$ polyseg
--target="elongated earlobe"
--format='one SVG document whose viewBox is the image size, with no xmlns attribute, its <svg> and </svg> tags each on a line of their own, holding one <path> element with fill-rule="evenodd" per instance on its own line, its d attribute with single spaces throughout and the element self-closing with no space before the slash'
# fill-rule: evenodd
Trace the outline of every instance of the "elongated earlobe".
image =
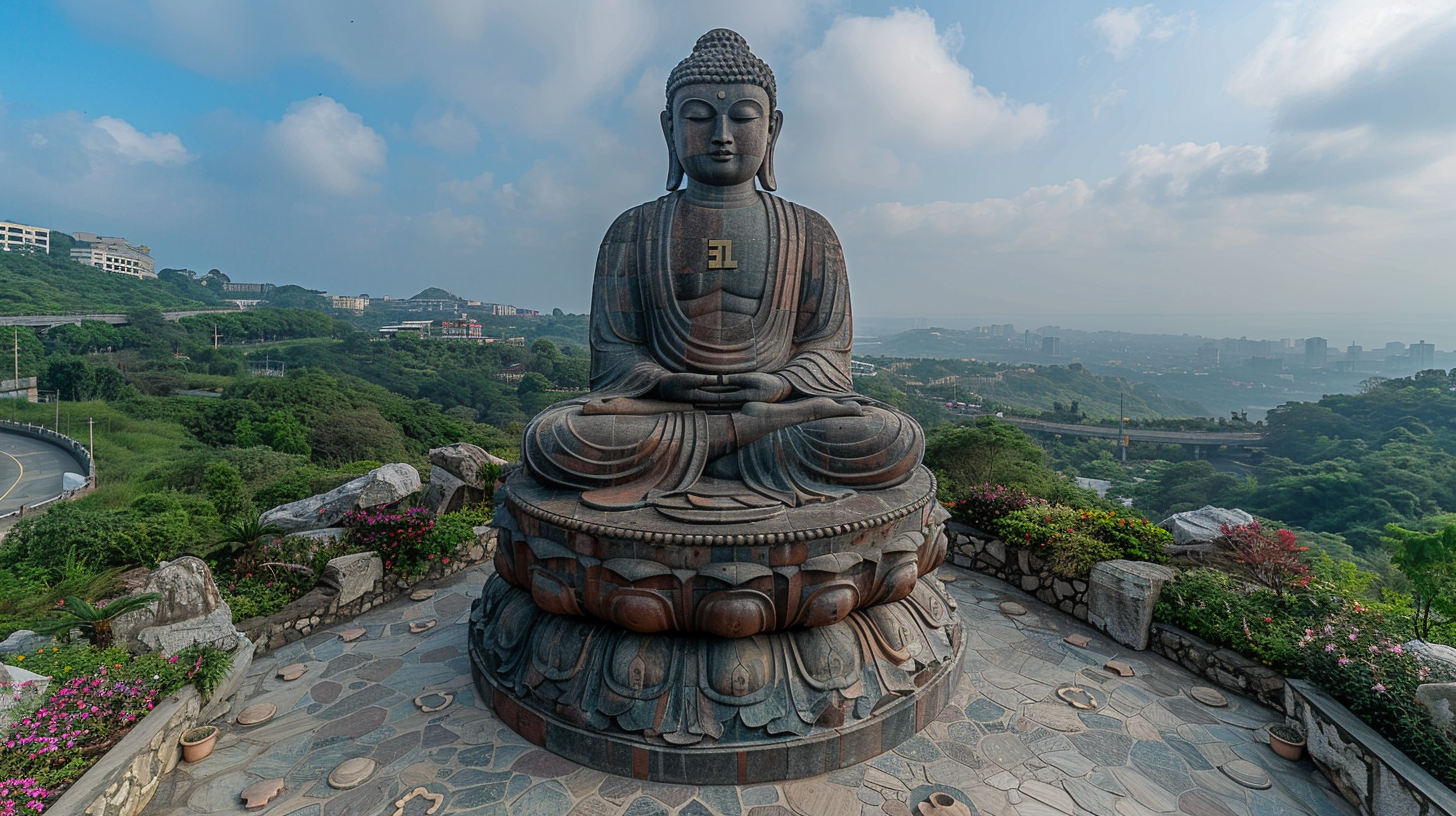
<svg viewBox="0 0 1456 816">
<path fill-rule="evenodd" d="M 771 119 L 767 147 L 763 161 L 756 176 L 760 186 L 763 190 L 771 192 L 776 191 L 777 185 L 773 162 L 776 143 L 782 127 L 783 117 L 782 111 L 774 110 Z"/>
<path fill-rule="evenodd" d="M 672 117 L 671 112 L 666 110 L 661 113 L 660 120 L 667 147 L 669 165 L 666 186 L 666 190 L 670 192 L 678 190 L 684 179 L 684 170 L 676 153 L 672 129 Z"/>
</svg>

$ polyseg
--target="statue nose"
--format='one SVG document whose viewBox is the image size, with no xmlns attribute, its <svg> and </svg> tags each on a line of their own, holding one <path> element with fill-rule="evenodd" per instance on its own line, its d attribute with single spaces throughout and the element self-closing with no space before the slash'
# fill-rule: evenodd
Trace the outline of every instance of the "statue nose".
<svg viewBox="0 0 1456 816">
<path fill-rule="evenodd" d="M 715 145 L 727 145 L 732 144 L 733 140 L 730 129 L 727 115 L 717 117 L 712 137 L 712 143 Z"/>
</svg>

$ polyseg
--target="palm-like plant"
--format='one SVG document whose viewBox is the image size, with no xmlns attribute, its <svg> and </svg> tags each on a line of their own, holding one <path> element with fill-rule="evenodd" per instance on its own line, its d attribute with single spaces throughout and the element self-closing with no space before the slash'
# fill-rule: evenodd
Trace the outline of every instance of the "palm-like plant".
<svg viewBox="0 0 1456 816">
<path fill-rule="evenodd" d="M 97 648 L 108 648 L 112 642 L 112 623 L 118 616 L 142 609 L 161 597 L 156 593 L 147 593 L 115 599 L 109 603 L 95 604 L 85 599 L 68 595 L 53 612 L 52 617 L 37 626 L 39 633 L 49 635 L 59 635 L 78 628 Z"/>
</svg>

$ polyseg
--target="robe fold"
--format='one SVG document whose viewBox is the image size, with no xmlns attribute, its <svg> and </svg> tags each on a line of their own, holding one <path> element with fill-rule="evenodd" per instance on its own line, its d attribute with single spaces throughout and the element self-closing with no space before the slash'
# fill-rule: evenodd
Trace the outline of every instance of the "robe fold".
<svg viewBox="0 0 1456 816">
<path fill-rule="evenodd" d="M 708 413 L 687 406 L 654 414 L 618 415 L 582 414 L 588 401 L 622 397 L 651 399 L 659 378 L 670 373 L 728 374 L 763 371 L 781 376 L 794 388 L 790 399 L 825 397 L 861 405 L 865 416 L 821 419 L 785 428 L 735 449 L 738 478 L 755 495 L 791 506 L 841 497 L 852 490 L 889 487 L 906 479 L 923 454 L 923 432 L 910 417 L 855 393 L 849 371 L 852 332 L 848 284 L 842 249 L 830 224 L 817 213 L 767 193 L 759 193 L 767 216 L 768 268 L 764 291 L 754 314 L 739 327 L 716 333 L 695 333 L 674 292 L 671 264 L 673 218 L 683 193 L 677 192 L 627 211 L 616 220 L 603 240 L 595 271 L 590 329 L 591 394 L 547 408 L 529 423 L 524 440 L 525 461 L 532 474 L 545 483 L 587 491 L 584 501 L 606 508 L 639 506 L 657 496 L 686 490 L 702 478 L 708 451 Z"/>
</svg>

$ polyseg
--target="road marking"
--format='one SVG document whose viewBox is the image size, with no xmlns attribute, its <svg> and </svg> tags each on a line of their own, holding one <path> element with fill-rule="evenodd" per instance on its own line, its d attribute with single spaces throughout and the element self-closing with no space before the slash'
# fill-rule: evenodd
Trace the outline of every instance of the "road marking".
<svg viewBox="0 0 1456 816">
<path fill-rule="evenodd" d="M 24 476 L 25 469 L 23 464 L 16 457 L 5 451 L 0 451 L 0 454 L 7 456 L 13 460 L 19 468 L 19 472 L 14 483 L 2 494 L 0 494 L 0 501 L 3 501 L 18 485 Z"/>
</svg>

